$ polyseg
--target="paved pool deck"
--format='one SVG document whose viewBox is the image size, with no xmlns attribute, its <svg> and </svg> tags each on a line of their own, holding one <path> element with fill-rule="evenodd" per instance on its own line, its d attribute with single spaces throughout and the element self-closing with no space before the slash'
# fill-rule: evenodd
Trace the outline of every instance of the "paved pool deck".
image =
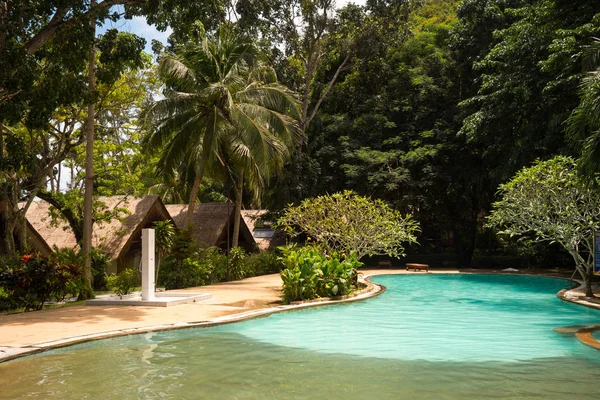
<svg viewBox="0 0 600 400">
<path fill-rule="evenodd" d="M 0 362 L 26 354 L 75 343 L 103 338 L 151 331 L 210 325 L 236 321 L 298 307 L 312 306 L 323 302 L 289 305 L 281 305 L 281 280 L 279 274 L 273 274 L 236 281 L 177 291 L 211 293 L 213 297 L 205 301 L 168 307 L 128 306 L 93 306 L 77 305 L 18 314 L 0 315 Z M 368 269 L 361 269 L 362 279 L 383 274 L 426 274 L 420 271 L 415 272 L 402 269 Z M 351 298 L 337 301 L 359 300 L 379 294 L 382 289 L 375 284 Z M 430 274 L 450 274 L 474 272 L 500 273 L 500 271 L 476 271 L 447 269 L 439 270 L 430 270 Z"/>
</svg>

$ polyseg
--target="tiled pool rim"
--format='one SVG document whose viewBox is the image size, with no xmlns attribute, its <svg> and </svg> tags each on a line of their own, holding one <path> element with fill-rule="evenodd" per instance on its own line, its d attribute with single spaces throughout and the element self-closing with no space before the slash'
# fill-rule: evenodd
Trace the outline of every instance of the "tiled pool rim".
<svg viewBox="0 0 600 400">
<path fill-rule="evenodd" d="M 235 314 L 218 317 L 203 321 L 191 322 L 185 322 L 148 326 L 137 328 L 120 329 L 104 331 L 30 345 L 10 348 L 12 350 L 0 355 L 0 363 L 53 349 L 64 347 L 81 343 L 123 336 L 171 330 L 207 327 L 238 322 L 245 320 L 262 317 L 275 313 L 305 308 L 365 300 L 379 295 L 386 291 L 385 286 L 369 281 L 373 276 L 385 275 L 385 273 L 367 274 L 360 281 L 367 286 L 356 293 L 338 298 L 322 298 L 310 301 L 297 302 L 287 305 L 280 305 L 247 311 Z M 600 309 L 600 304 L 594 303 L 568 295 L 583 288 L 582 282 L 574 279 L 580 286 L 569 290 L 565 289 L 556 294 L 561 300 L 588 307 Z M 600 324 L 592 330 L 588 329 L 577 337 L 586 345 L 600 349 L 600 343 L 590 334 L 596 330 L 600 330 Z M 495 272 L 461 272 L 457 271 L 456 274 L 489 274 L 535 276 L 543 276 L 556 279 L 568 280 L 567 278 L 535 274 L 514 274 Z"/>
</svg>

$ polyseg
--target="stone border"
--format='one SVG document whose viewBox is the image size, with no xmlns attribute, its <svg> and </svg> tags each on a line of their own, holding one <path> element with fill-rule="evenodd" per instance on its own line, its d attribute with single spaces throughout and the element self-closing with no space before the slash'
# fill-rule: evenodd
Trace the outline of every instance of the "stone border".
<svg viewBox="0 0 600 400">
<path fill-rule="evenodd" d="M 266 316 L 275 313 L 300 309 L 365 300 L 382 294 L 386 290 L 385 286 L 370 282 L 371 275 L 363 279 L 364 288 L 350 295 L 331 298 L 321 298 L 309 301 L 297 302 L 287 305 L 281 305 L 213 318 L 205 321 L 189 322 L 183 322 L 171 324 L 159 325 L 99 332 L 92 334 L 77 336 L 64 339 L 19 347 L 8 347 L 0 348 L 0 363 L 54 349 L 87 342 L 123 336 L 171 330 L 208 327 L 233 323 Z"/>
<path fill-rule="evenodd" d="M 569 292 L 573 291 L 577 291 L 581 289 L 585 289 L 583 282 L 577 279 L 573 279 L 573 281 L 579 283 L 579 286 L 571 289 L 564 289 L 558 292 L 557 295 L 558 298 L 564 301 L 584 306 L 589 308 L 600 309 L 600 303 L 591 302 L 587 300 L 587 297 L 583 296 L 577 296 Z"/>
<path fill-rule="evenodd" d="M 600 309 L 600 304 L 586 300 L 588 298 L 584 296 L 576 296 L 569 292 L 584 289 L 584 285 L 582 281 L 578 280 L 572 280 L 579 283 L 578 287 L 570 289 L 564 289 L 558 292 L 557 296 L 560 300 L 582 306 L 595 309 Z M 596 325 L 591 327 L 583 328 L 574 333 L 578 340 L 584 344 L 593 348 L 600 350 L 600 343 L 592 334 L 596 331 L 600 330 L 600 326 Z"/>
</svg>

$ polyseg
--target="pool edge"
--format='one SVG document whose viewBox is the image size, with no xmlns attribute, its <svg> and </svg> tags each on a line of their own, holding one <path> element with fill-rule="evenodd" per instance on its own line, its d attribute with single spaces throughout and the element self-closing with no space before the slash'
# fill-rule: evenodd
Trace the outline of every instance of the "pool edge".
<svg viewBox="0 0 600 400">
<path fill-rule="evenodd" d="M 207 327 L 229 324 L 266 316 L 276 313 L 300 309 L 352 302 L 365 300 L 379 295 L 387 291 L 385 286 L 370 281 L 371 275 L 362 280 L 367 286 L 356 293 L 338 298 L 323 298 L 302 302 L 297 302 L 287 305 L 279 305 L 271 307 L 247 311 L 240 313 L 217 317 L 205 321 L 189 322 L 182 322 L 171 324 L 156 325 L 137 328 L 133 328 L 105 331 L 57 340 L 19 347 L 6 347 L 0 348 L 0 364 L 20 358 L 55 349 L 92 341 L 124 336 L 163 331 Z M 9 350 L 8 355 L 2 355 L 3 349 Z M 14 353 L 9 351 L 13 349 Z"/>
<path fill-rule="evenodd" d="M 172 330 L 208 327 L 233 323 L 266 316 L 275 313 L 313 307 L 317 307 L 365 300 L 380 295 L 386 291 L 386 286 L 370 281 L 374 277 L 394 274 L 379 273 L 364 276 L 362 282 L 368 286 L 357 293 L 339 298 L 318 299 L 307 301 L 252 310 L 230 315 L 218 317 L 203 321 L 191 322 L 181 322 L 170 324 L 155 325 L 137 328 L 129 328 L 105 331 L 46 342 L 18 347 L 0 347 L 0 364 L 20 358 L 54 349 L 92 341 L 131 335 Z M 600 304 L 596 304 L 573 299 L 564 296 L 570 291 L 579 289 L 583 286 L 580 280 L 573 280 L 581 285 L 573 289 L 564 289 L 557 293 L 557 297 L 562 300 L 591 308 L 600 309 Z M 509 274 L 505 273 L 501 275 L 540 276 L 564 280 L 569 279 L 561 277 L 532 274 Z M 467 274 L 498 274 L 494 272 L 457 271 L 456 275 Z M 9 350 L 8 355 L 2 355 L 3 349 Z"/>
</svg>

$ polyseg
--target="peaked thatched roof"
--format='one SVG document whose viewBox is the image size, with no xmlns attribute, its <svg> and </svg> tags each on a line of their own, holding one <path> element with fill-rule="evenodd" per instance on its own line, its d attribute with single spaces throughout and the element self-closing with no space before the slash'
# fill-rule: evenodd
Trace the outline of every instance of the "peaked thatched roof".
<svg viewBox="0 0 600 400">
<path fill-rule="evenodd" d="M 267 215 L 270 211 L 266 210 L 242 210 L 242 215 L 260 250 L 268 250 L 285 244 L 285 234 L 281 231 L 277 229 L 273 229 L 270 225 L 263 227 L 257 227 L 257 222 Z"/>
<path fill-rule="evenodd" d="M 204 203 L 195 205 L 193 222 L 192 235 L 198 243 L 210 246 L 219 246 L 226 238 L 228 225 L 233 225 L 235 209 L 235 205 L 228 203 Z M 183 229 L 187 227 L 187 205 L 176 204 L 178 205 L 165 205 L 178 228 Z M 240 236 L 244 238 L 249 244 L 254 244 L 255 242 L 243 218 L 242 217 L 240 225 Z"/>
<path fill-rule="evenodd" d="M 139 198 L 124 196 L 102 196 L 97 199 L 108 210 L 117 211 L 117 218 L 113 218 L 108 222 L 98 223 L 94 224 L 92 243 L 93 247 L 100 247 L 109 254 L 111 258 L 115 259 L 128 250 L 134 237 L 140 235 L 142 229 L 148 226 L 152 221 L 171 219 L 169 214 L 159 196 L 152 195 Z"/>
<path fill-rule="evenodd" d="M 67 248 L 74 249 L 78 245 L 74 234 L 68 223 L 63 220 L 57 219 L 53 222 L 50 211 L 51 206 L 48 202 L 41 200 L 34 200 L 31 204 L 26 214 L 27 221 L 37 233 L 47 244 L 51 249 L 55 246 L 58 248 Z"/>
<path fill-rule="evenodd" d="M 101 205 L 100 212 L 109 211 L 116 214 L 116 218 L 112 218 L 106 222 L 96 222 L 93 227 L 92 246 L 101 248 L 108 253 L 111 259 L 116 259 L 129 249 L 133 240 L 140 234 L 142 229 L 154 221 L 171 219 L 164 205 L 158 196 L 148 196 L 141 198 L 137 198 L 125 196 L 101 196 L 97 200 Z M 69 225 L 65 222 L 60 220 L 53 223 L 50 214 L 50 204 L 42 200 L 33 202 L 26 214 L 27 220 L 43 239 L 51 248 L 55 245 L 59 248 L 73 248 L 77 246 L 75 236 Z"/>
</svg>

